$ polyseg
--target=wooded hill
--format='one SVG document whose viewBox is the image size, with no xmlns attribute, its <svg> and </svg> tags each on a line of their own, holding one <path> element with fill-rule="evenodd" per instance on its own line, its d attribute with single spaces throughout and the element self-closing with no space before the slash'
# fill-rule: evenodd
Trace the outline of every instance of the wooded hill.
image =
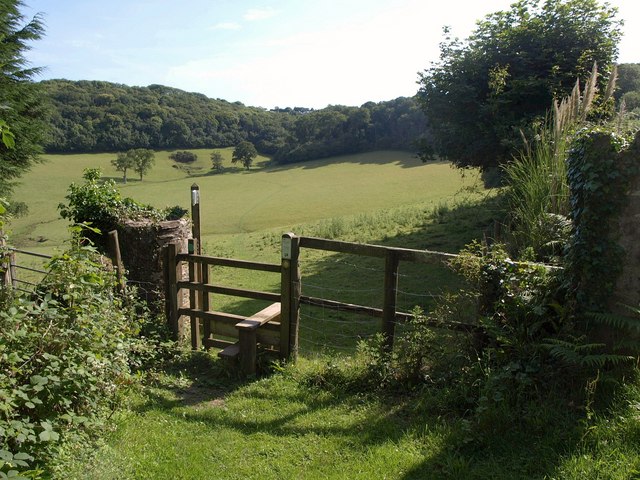
<svg viewBox="0 0 640 480">
<path fill-rule="evenodd" d="M 310 159 L 382 149 L 414 150 L 415 143 L 426 130 L 426 118 L 413 98 L 402 98 L 378 103 L 368 102 L 360 107 L 332 106 L 316 110 L 301 107 L 269 110 L 244 105 L 164 86 L 133 87 L 101 81 L 46 80 L 40 83 L 51 104 L 51 127 L 45 148 L 50 153 L 122 151 L 133 148 L 170 149 L 179 148 L 214 148 L 235 146 L 244 139 L 252 142 L 261 153 L 272 155 L 277 163 L 291 163 Z"/>
</svg>

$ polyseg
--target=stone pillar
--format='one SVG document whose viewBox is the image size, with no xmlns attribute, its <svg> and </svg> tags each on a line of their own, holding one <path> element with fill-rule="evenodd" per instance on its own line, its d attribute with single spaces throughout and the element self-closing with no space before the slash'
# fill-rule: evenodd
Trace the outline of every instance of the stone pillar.
<svg viewBox="0 0 640 480">
<path fill-rule="evenodd" d="M 146 300 L 150 307 L 154 310 L 162 311 L 165 290 L 164 281 L 163 248 L 170 243 L 177 243 L 179 253 L 187 252 L 187 241 L 191 234 L 191 227 L 189 219 L 183 218 L 182 219 L 157 222 L 150 220 L 130 220 L 118 229 L 120 247 L 123 263 L 127 272 L 127 282 L 139 288 L 141 297 Z"/>
<path fill-rule="evenodd" d="M 640 177 L 635 178 L 628 199 L 628 203 L 619 220 L 620 232 L 619 244 L 624 248 L 625 252 L 622 272 L 617 282 L 613 298 L 612 310 L 622 314 L 629 314 L 628 309 L 619 307 L 619 303 L 640 309 Z M 636 161 L 640 163 L 640 158 Z"/>
</svg>

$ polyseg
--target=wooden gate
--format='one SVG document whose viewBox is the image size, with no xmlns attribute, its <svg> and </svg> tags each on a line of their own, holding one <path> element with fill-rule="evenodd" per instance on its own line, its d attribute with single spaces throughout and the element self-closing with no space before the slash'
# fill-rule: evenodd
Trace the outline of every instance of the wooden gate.
<svg viewBox="0 0 640 480">
<path fill-rule="evenodd" d="M 165 264 L 166 306 L 167 317 L 175 339 L 183 339 L 186 329 L 186 319 L 189 319 L 192 348 L 220 348 L 219 356 L 226 358 L 238 358 L 243 371 L 248 374 L 255 373 L 258 346 L 276 353 L 284 360 L 296 356 L 298 344 L 300 277 L 298 263 L 299 239 L 289 232 L 282 237 L 281 264 L 272 264 L 200 255 L 197 238 L 189 240 L 189 253 L 178 253 L 176 244 L 170 244 L 165 250 L 164 260 Z M 251 290 L 220 285 L 210 282 L 210 266 L 219 266 L 269 272 L 280 275 L 280 293 Z M 271 301 L 270 306 L 248 317 L 213 310 L 210 294 L 220 294 L 244 298 Z"/>
</svg>

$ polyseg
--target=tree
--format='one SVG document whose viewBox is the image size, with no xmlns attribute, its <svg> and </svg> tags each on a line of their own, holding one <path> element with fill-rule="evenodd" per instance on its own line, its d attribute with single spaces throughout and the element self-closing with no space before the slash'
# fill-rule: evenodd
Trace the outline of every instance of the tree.
<svg viewBox="0 0 640 480">
<path fill-rule="evenodd" d="M 232 155 L 232 163 L 242 162 L 241 163 L 248 171 L 254 160 L 257 157 L 258 153 L 255 147 L 251 142 L 247 141 L 241 141 L 235 148 Z"/>
<path fill-rule="evenodd" d="M 128 153 L 132 152 L 131 151 L 124 153 L 118 153 L 117 158 L 112 160 L 111 164 L 115 167 L 116 171 L 120 171 L 123 172 L 123 183 L 126 184 L 127 182 L 127 170 L 131 168 L 132 169 L 136 166 L 134 157 Z"/>
<path fill-rule="evenodd" d="M 0 191 L 9 193 L 12 186 L 12 180 L 23 174 L 38 159 L 46 130 L 44 102 L 40 99 L 40 86 L 32 81 L 33 76 L 39 72 L 39 68 L 29 68 L 23 54 L 29 47 L 28 42 L 40 39 L 43 33 L 43 26 L 39 15 L 27 22 L 18 10 L 23 4 L 17 0 L 7 0 L 0 3 L 0 119 L 5 125 L 2 129 L 3 139 L 0 143 Z"/>
<path fill-rule="evenodd" d="M 420 89 L 417 96 L 423 110 L 429 116 L 432 139 L 429 150 L 422 151 L 423 159 L 436 155 L 447 158 L 459 166 L 478 166 L 486 168 L 508 162 L 522 145 L 521 135 L 535 120 L 544 116 L 553 99 L 568 96 L 577 78 L 586 79 L 595 61 L 600 72 L 609 72 L 617 53 L 621 22 L 615 19 L 617 10 L 594 0 L 521 0 L 511 5 L 511 10 L 493 13 L 478 23 L 476 29 L 464 43 L 450 37 L 446 28 L 439 60 L 419 76 Z"/>
<path fill-rule="evenodd" d="M 223 170 L 223 157 L 221 153 L 217 151 L 211 152 L 212 170 L 216 173 L 221 173 Z"/>
<path fill-rule="evenodd" d="M 134 171 L 138 173 L 140 177 L 141 182 L 144 174 L 148 173 L 152 167 L 155 163 L 155 155 L 153 151 L 148 149 L 135 149 L 127 151 L 127 155 L 130 155 L 134 161 Z"/>
</svg>

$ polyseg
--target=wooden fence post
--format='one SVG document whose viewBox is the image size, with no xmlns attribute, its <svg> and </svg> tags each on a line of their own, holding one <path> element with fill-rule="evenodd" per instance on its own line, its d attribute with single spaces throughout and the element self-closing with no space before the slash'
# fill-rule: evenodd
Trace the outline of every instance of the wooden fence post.
<svg viewBox="0 0 640 480">
<path fill-rule="evenodd" d="M 385 258 L 384 293 L 384 299 L 382 325 L 382 329 L 385 339 L 385 349 L 391 351 L 393 347 L 395 331 L 396 310 L 399 264 L 399 256 L 397 252 L 393 250 L 387 250 Z"/>
<path fill-rule="evenodd" d="M 109 251 L 111 258 L 112 262 L 116 270 L 116 274 L 120 292 L 123 294 L 125 293 L 124 267 L 122 262 L 117 229 L 109 232 L 108 233 Z"/>
<path fill-rule="evenodd" d="M 192 312 L 190 316 L 191 336 L 192 349 L 199 350 L 201 346 L 200 329 L 200 320 L 198 316 Z M 197 264 L 192 260 L 188 261 L 189 279 L 189 283 L 200 283 L 199 270 L 196 270 Z M 190 306 L 190 310 L 198 310 L 202 305 L 199 303 L 200 297 L 195 289 L 191 288 L 189 291 Z M 198 250 L 197 242 L 198 243 L 197 239 L 189 239 L 189 254 Z"/>
<path fill-rule="evenodd" d="M 178 268 L 182 269 L 177 263 L 176 259 L 178 251 L 177 244 L 172 243 L 165 246 L 164 253 L 165 287 L 165 308 L 167 321 L 174 340 L 179 342 L 182 338 L 183 334 L 179 320 L 180 318 L 178 311 L 180 307 L 180 301 L 178 297 L 179 293 L 177 287 L 178 278 L 182 276 L 178 274 Z"/>
<path fill-rule="evenodd" d="M 301 289 L 301 283 L 299 267 L 299 241 L 301 240 L 292 233 L 286 233 L 282 237 L 281 274 L 281 305 L 280 356 L 284 359 L 296 359 L 298 351 L 299 309 L 299 301 Z"/>
</svg>

